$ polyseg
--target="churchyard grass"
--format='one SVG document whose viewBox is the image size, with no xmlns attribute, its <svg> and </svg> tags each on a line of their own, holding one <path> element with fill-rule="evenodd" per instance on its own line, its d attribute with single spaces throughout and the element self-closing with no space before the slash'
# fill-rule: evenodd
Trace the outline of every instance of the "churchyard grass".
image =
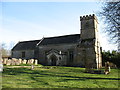
<svg viewBox="0 0 120 90">
<path fill-rule="evenodd" d="M 111 73 L 107 75 L 103 74 L 96 74 L 84 73 L 84 69 L 86 68 L 75 67 L 71 67 L 55 66 L 46 66 L 38 65 L 38 66 L 33 69 L 35 70 L 31 70 L 29 66 L 24 68 L 25 67 L 16 68 L 12 68 L 12 66 L 4 66 L 4 69 L 2 75 L 2 88 L 118 88 L 119 86 L 118 80 L 120 79 L 118 76 L 118 71 L 120 71 L 119 69 L 111 69 Z"/>
</svg>

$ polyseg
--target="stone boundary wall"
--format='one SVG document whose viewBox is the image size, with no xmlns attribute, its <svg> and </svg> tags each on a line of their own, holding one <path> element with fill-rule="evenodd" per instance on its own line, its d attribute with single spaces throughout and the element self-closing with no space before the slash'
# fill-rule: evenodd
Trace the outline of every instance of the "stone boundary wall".
<svg viewBox="0 0 120 90">
<path fill-rule="evenodd" d="M 34 65 L 38 65 L 38 60 L 34 59 L 28 59 L 30 60 L 23 59 L 19 59 L 13 58 L 11 59 L 6 58 L 2 59 L 2 64 L 5 65 L 19 65 L 23 64 Z"/>
</svg>

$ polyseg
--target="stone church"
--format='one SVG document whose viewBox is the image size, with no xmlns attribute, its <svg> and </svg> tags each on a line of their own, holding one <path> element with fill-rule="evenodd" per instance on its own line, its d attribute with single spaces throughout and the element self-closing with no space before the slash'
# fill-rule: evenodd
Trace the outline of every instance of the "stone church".
<svg viewBox="0 0 120 90">
<path fill-rule="evenodd" d="M 92 15 L 80 16 L 81 28 L 81 34 L 74 34 L 61 36 L 53 37 L 45 37 L 40 40 L 26 41 L 19 42 L 13 47 L 12 52 L 12 58 L 32 59 L 38 59 L 39 64 L 48 65 L 57 66 L 55 65 L 64 66 L 76 66 L 85 67 L 86 63 L 87 64 L 94 68 L 99 68 L 102 66 L 101 53 L 101 49 L 98 34 L 98 21 L 95 15 L 94 14 Z"/>
</svg>

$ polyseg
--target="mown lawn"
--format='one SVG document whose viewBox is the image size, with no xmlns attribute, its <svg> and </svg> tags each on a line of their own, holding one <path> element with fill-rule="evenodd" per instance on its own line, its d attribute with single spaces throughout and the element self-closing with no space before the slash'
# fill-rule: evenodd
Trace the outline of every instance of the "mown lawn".
<svg viewBox="0 0 120 90">
<path fill-rule="evenodd" d="M 110 74 L 108 75 L 100 74 L 96 74 L 84 73 L 84 68 L 74 67 L 67 67 L 53 66 L 49 66 L 35 67 L 34 70 L 31 70 L 30 67 L 19 68 L 15 68 L 7 67 L 5 65 L 2 75 L 2 88 L 117 88 L 119 87 L 119 83 L 118 83 L 120 79 L 118 76 L 118 71 L 120 71 L 119 69 L 112 69 Z"/>
</svg>

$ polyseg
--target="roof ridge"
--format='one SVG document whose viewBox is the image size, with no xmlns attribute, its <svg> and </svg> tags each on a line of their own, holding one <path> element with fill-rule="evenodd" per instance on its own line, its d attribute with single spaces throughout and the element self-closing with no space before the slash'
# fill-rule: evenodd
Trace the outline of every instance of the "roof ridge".
<svg viewBox="0 0 120 90">
<path fill-rule="evenodd" d="M 19 43 L 24 42 L 31 42 L 36 41 L 40 41 L 41 39 L 37 40 L 33 40 L 23 41 L 19 41 Z"/>
<path fill-rule="evenodd" d="M 54 38 L 63 37 L 76 35 L 81 35 L 79 34 L 70 34 L 68 35 L 57 36 L 49 37 L 44 37 L 45 39 L 48 38 Z"/>
</svg>

